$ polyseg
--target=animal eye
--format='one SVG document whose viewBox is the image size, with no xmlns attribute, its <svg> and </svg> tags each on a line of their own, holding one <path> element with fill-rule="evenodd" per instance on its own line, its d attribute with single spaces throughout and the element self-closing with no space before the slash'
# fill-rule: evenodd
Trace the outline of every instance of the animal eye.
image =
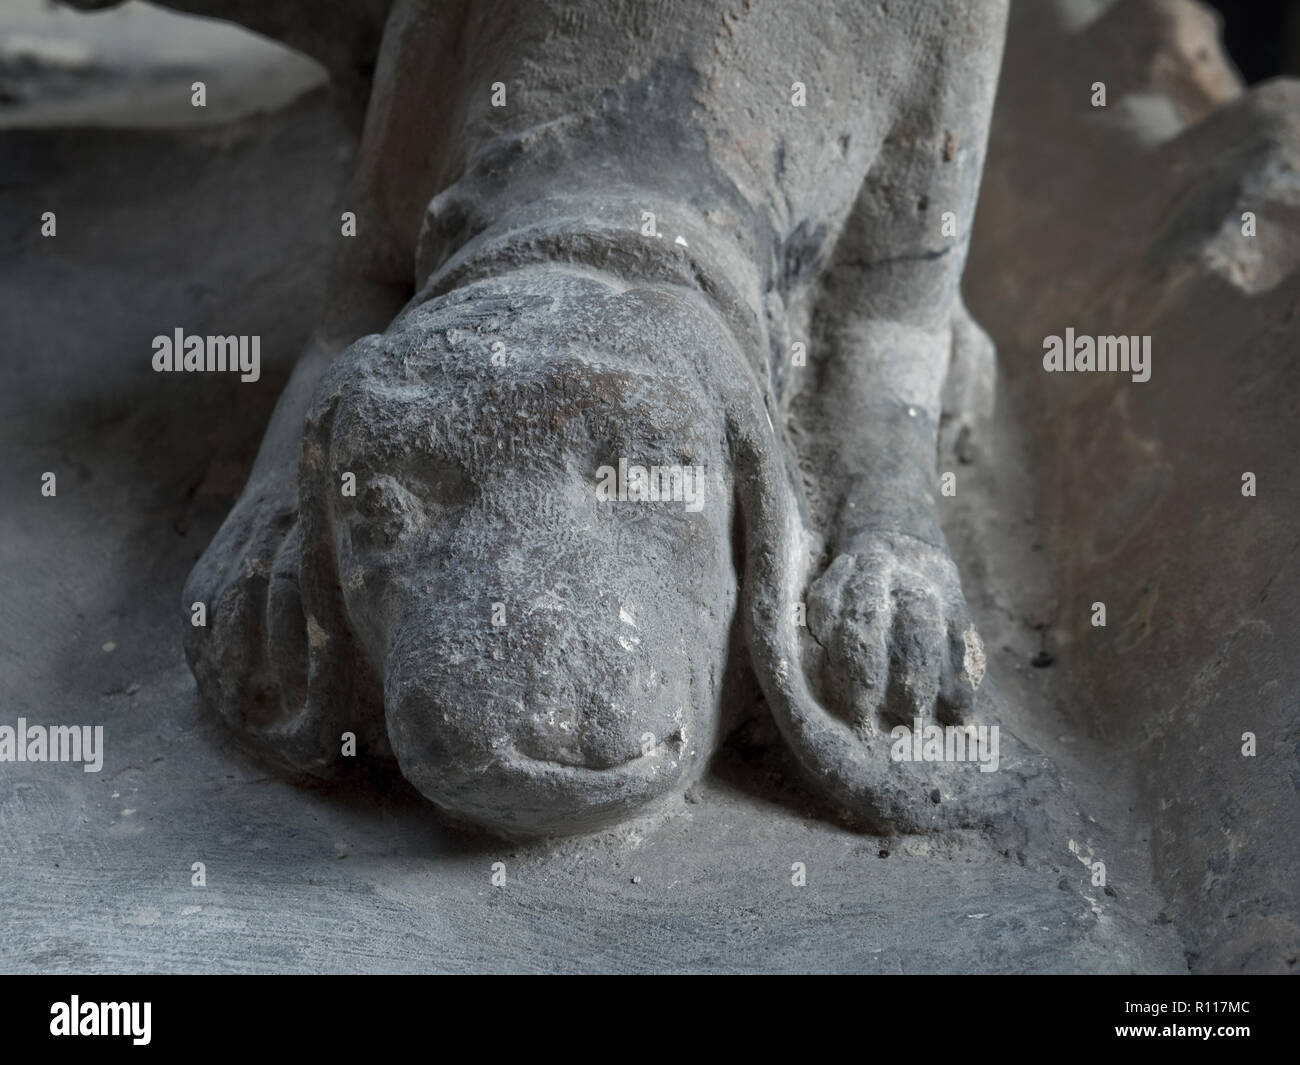
<svg viewBox="0 0 1300 1065">
<path fill-rule="evenodd" d="M 419 503 L 405 487 L 390 475 L 380 475 L 369 479 L 360 487 L 354 519 L 349 525 L 352 541 L 359 546 L 392 546 L 417 524 L 421 509 Z"/>
</svg>

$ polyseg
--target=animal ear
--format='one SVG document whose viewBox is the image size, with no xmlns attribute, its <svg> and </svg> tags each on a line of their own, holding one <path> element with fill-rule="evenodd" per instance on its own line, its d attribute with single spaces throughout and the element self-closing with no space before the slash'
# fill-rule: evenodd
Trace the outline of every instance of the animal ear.
<svg viewBox="0 0 1300 1065">
<path fill-rule="evenodd" d="M 286 539 L 282 560 L 273 573 L 267 616 L 268 646 L 275 662 L 285 716 L 268 739 L 284 760 L 305 771 L 333 773 L 346 764 L 340 761 L 343 731 L 355 734 L 357 749 L 367 751 L 367 761 L 392 758 L 383 712 L 382 683 L 350 625 L 338 573 L 336 540 L 330 505 L 343 487 L 331 466 L 331 442 L 339 396 L 333 385 L 335 375 L 327 371 L 304 423 L 298 474 L 298 517 L 293 534 Z"/>
<path fill-rule="evenodd" d="M 786 459 L 789 449 L 780 441 L 759 396 L 733 407 L 729 423 L 738 502 L 744 524 L 743 625 L 753 669 L 776 726 L 809 785 L 854 814 L 878 826 L 898 825 L 908 812 L 890 802 L 895 787 L 879 759 L 873 759 L 849 726 L 823 705 L 810 682 L 810 670 L 819 669 L 818 650 L 797 609 L 803 599 L 813 564 L 823 548 L 802 513 L 795 471 Z"/>
<path fill-rule="evenodd" d="M 302 427 L 296 480 L 291 464 L 259 461 L 238 503 L 192 572 L 185 589 L 186 610 L 202 602 L 205 625 L 186 624 L 186 653 L 203 699 L 270 760 L 295 771 L 331 776 L 354 763 L 342 761 L 342 732 L 354 732 L 358 749 L 368 752 L 367 764 L 391 756 L 382 711 L 382 688 L 350 629 L 339 584 L 327 492 L 340 490 L 327 467 L 337 397 L 328 394 L 329 373 Z M 268 435 L 262 448 L 291 449 L 295 442 Z"/>
</svg>

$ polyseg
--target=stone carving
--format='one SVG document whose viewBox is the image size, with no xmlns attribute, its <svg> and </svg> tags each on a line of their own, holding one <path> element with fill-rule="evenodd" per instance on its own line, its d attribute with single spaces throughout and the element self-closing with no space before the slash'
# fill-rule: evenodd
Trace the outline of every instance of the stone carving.
<svg viewBox="0 0 1300 1065">
<path fill-rule="evenodd" d="M 13 956 L 45 968 L 65 927 L 85 928 L 70 957 L 195 964 L 422 968 L 473 943 L 484 967 L 555 967 L 1082 971 L 1288 970 L 1297 956 L 1296 666 L 1294 449 L 1298 135 L 1295 81 L 1244 86 L 1220 49 L 1216 19 L 1194 0 L 1027 0 L 1013 5 L 964 293 L 998 344 L 997 419 L 989 345 L 955 294 L 995 57 L 957 6 L 940 3 L 770 12 L 653 4 L 625 14 L 545 6 L 176 2 L 175 7 L 239 20 L 319 58 L 356 127 L 374 85 L 353 193 L 336 205 L 334 161 L 350 155 L 311 71 L 274 96 L 226 67 L 233 52 L 172 66 L 165 46 L 138 68 L 97 52 L 51 79 L 30 39 L 8 62 L 77 124 L 9 133 L 10 346 L 21 358 L 9 402 L 10 473 L 9 702 L 0 761 L 52 706 L 81 706 L 106 725 L 102 774 L 4 763 L 15 835 Z M 340 248 L 327 313 L 284 394 L 245 494 L 189 582 L 183 624 L 203 699 L 272 759 L 323 776 L 375 771 L 380 787 L 288 793 L 196 719 L 192 684 L 173 644 L 177 589 L 247 471 L 245 443 L 303 334 L 325 245 Z M 262 379 L 150 376 L 140 337 L 182 326 L 191 334 L 262 334 Z M 1002 724 L 998 768 L 893 762 L 893 724 Z M 1046 342 L 1109 335 L 1142 341 L 1147 373 L 1044 373 Z M 226 883 L 245 882 L 240 935 L 190 924 L 190 854 Z M 464 842 L 430 823 L 406 776 L 452 817 L 512 836 L 619 826 L 573 843 Z M 934 520 L 938 504 L 991 665 L 971 711 L 979 658 Z M 164 102 L 183 124 L 145 135 L 83 124 L 111 96 L 126 127 Z M 636 503 L 639 464 L 667 474 L 668 502 Z M 105 910 L 91 880 L 66 877 L 74 856 L 121 887 Z M 270 222 L 211 241 L 244 202 Z M 208 76 L 210 110 L 190 116 L 190 80 Z M 53 113 L 10 101 L 5 116 L 34 126 Z M 806 906 L 801 886 L 834 893 L 835 914 Z M 830 819 L 848 813 L 882 830 L 846 836 Z M 58 470 L 59 496 L 35 496 L 37 471 Z M 735 914 L 762 914 L 737 953 Z M 649 924 L 696 929 L 692 937 L 646 937 Z M 735 723 L 707 781 L 688 785 Z M 477 919 L 487 883 L 509 901 Z M 681 809 L 649 835 L 638 814 Z M 827 803 L 790 784 L 799 766 Z M 80 807 L 82 844 L 63 830 Z"/>
<path fill-rule="evenodd" d="M 451 816 L 506 833 L 572 833 L 627 817 L 689 783 L 754 696 L 749 673 L 808 780 L 848 811 L 905 830 L 978 819 L 983 776 L 969 767 L 891 761 L 893 725 L 970 723 L 984 658 L 937 520 L 935 455 L 947 378 L 963 382 L 966 398 L 988 392 L 992 348 L 958 298 L 1001 48 L 1006 5 L 982 2 L 805 5 L 796 12 L 708 4 L 611 11 L 546 4 L 440 5 L 400 0 L 389 13 L 367 117 L 355 193 L 359 235 L 339 261 L 329 316 L 282 397 L 245 493 L 190 577 L 184 603 L 205 602 L 209 624 L 187 628 L 186 649 L 205 700 L 279 761 L 325 774 L 339 765 L 340 735 L 349 730 Z M 601 502 L 595 490 L 601 469 L 624 464 L 701 469 L 702 504 Z"/>
</svg>

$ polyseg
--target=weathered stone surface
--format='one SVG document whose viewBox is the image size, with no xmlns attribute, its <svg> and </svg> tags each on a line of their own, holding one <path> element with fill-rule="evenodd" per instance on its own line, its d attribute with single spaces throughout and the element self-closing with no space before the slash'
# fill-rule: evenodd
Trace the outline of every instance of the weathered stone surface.
<svg viewBox="0 0 1300 1065">
<path fill-rule="evenodd" d="M 1295 467 L 1297 364 L 1293 356 L 1300 332 L 1300 83 L 1282 78 L 1244 92 L 1222 58 L 1209 12 L 1190 2 L 1020 5 L 1013 18 L 967 288 L 970 303 L 997 340 L 1000 363 L 1035 436 L 1059 590 L 1049 646 L 1075 690 L 1072 714 L 1142 775 L 1146 787 L 1139 817 L 1150 818 L 1157 878 L 1182 921 L 1191 963 L 1204 969 L 1292 969 L 1300 952 L 1297 745 L 1300 734 L 1289 653 L 1297 646 L 1290 598 L 1300 517 Z M 1150 335 L 1153 348 L 1151 380 L 1134 384 L 1126 374 L 1044 374 L 1043 339 L 1069 327 L 1084 335 Z M 1094 81 L 1107 84 L 1107 108 L 1089 106 Z M 1107 604 L 1107 627 L 1089 623 L 1095 601 Z M 1256 735 L 1258 756 L 1242 757 L 1245 732 Z M 1258 479 L 1258 495 L 1242 496 L 1247 471 Z M 1255 236 L 1243 234 L 1246 212 L 1255 217 Z"/>
<path fill-rule="evenodd" d="M 811 6 L 793 47 L 778 32 L 785 16 L 759 9 L 730 21 L 721 7 L 684 8 L 647 34 L 634 11 L 589 10 L 578 34 L 550 5 L 429 5 L 401 0 L 391 14 L 363 145 L 358 190 L 369 235 L 337 275 L 354 293 L 356 278 L 417 294 L 381 336 L 359 340 L 335 360 L 313 352 L 278 410 L 249 490 L 187 584 L 185 601 L 211 603 L 211 625 L 187 630 L 187 651 L 206 699 L 295 769 L 326 773 L 339 763 L 342 731 L 364 736 L 369 757 L 392 753 L 404 775 L 450 816 L 513 835 L 577 832 L 625 818 L 691 782 L 724 738 L 749 667 L 807 779 L 865 818 L 904 829 L 983 824 L 1015 789 L 957 766 L 892 761 L 892 725 L 970 721 L 985 660 L 932 501 L 942 393 L 954 347 L 988 347 L 956 299 L 1001 45 L 1004 11 L 999 4 Z M 623 463 L 704 468 L 702 510 L 600 504 L 593 493 L 599 469 Z M 788 357 L 798 336 L 810 354 L 806 366 Z M 736 45 L 717 48 L 716 23 Z"/>
<path fill-rule="evenodd" d="M 1181 464 L 1120 494 L 1105 477 L 1087 481 L 1056 435 L 1115 448 L 1041 389 L 1023 439 L 1014 413 L 1041 355 L 1040 296 L 1110 291 L 1090 240 L 1110 216 L 1085 207 L 1115 180 L 1070 154 L 1085 137 L 1024 93 L 1050 97 L 1078 29 L 1092 14 L 1029 31 L 1030 4 L 1018 5 L 1007 74 L 1021 109 L 1004 88 L 986 194 L 1027 209 L 1009 243 L 982 220 L 967 294 L 1004 349 L 1012 390 L 993 408 L 988 343 L 955 303 L 938 468 L 957 471 L 960 492 L 940 512 L 987 655 L 979 719 L 1003 722 L 1006 797 L 977 795 L 979 828 L 873 836 L 828 800 L 796 786 L 797 764 L 760 713 L 741 726 L 698 782 L 615 831 L 523 848 L 439 826 L 395 771 L 329 788 L 293 786 L 260 768 L 237 743 L 257 734 L 256 718 L 223 730 L 201 711 L 178 641 L 176 589 L 237 493 L 272 394 L 304 348 L 257 466 L 221 536 L 247 549 L 282 608 L 293 598 L 284 576 L 305 572 L 273 521 L 255 529 L 248 515 L 297 513 L 299 439 L 321 374 L 353 336 L 382 330 L 408 297 L 369 253 L 339 266 L 322 340 L 307 344 L 327 243 L 337 232 L 340 133 L 315 98 L 289 113 L 211 134 L 3 134 L 16 182 L 0 191 L 6 285 L 0 287 L 13 350 L 34 351 L 4 394 L 3 536 L 5 596 L 0 598 L 0 702 L 22 714 L 102 721 L 109 726 L 104 773 L 54 775 L 41 766 L 6 767 L 0 809 L 10 844 L 0 855 L 8 918 L 0 968 L 25 971 L 516 970 L 1177 971 L 1200 968 L 1284 968 L 1295 909 L 1286 887 L 1295 747 L 1261 741 L 1258 762 L 1204 755 L 1251 724 L 1261 737 L 1295 730 L 1288 704 L 1291 571 L 1248 524 L 1223 561 L 1273 579 L 1229 625 L 1200 610 L 1192 591 L 1163 588 L 1146 643 L 1091 670 L 1061 629 L 1060 572 L 1087 614 L 1091 554 L 1077 560 L 1066 527 L 1039 528 L 1033 472 L 1045 483 L 1042 511 L 1096 521 L 1089 495 L 1123 516 L 1155 488 L 1178 491 Z M 1195 353 L 1200 331 L 1270 329 L 1229 350 L 1262 378 L 1223 371 L 1184 379 L 1176 396 L 1165 454 L 1215 462 L 1214 437 L 1180 420 L 1197 411 L 1234 445 L 1272 456 L 1290 383 L 1262 341 L 1286 339 L 1287 238 L 1261 226 L 1259 246 L 1226 241 L 1208 260 L 1262 288 L 1235 311 L 1231 288 L 1188 288 L 1206 311 L 1170 335 Z M 449 362 L 447 381 L 476 386 L 462 359 L 477 339 L 423 328 L 471 298 L 487 309 L 494 282 L 469 274 L 351 353 L 329 378 L 339 395 L 314 411 L 310 430 L 348 460 L 411 442 L 399 421 L 370 434 L 345 431 L 381 388 L 398 383 L 420 403 L 422 369 Z M 263 332 L 268 370 L 259 385 L 219 388 L 149 376 L 138 342 L 164 319 L 190 315 L 222 332 Z M 1125 176 L 1176 127 L 1112 116 L 1123 130 L 1089 147 Z M 55 255 L 25 225 L 51 199 L 93 207 L 98 225 L 68 229 Z M 1281 126 L 1265 107 L 1234 153 L 1211 152 L 1225 189 Z M 1145 651 L 1184 612 L 1210 628 L 1195 646 L 1225 647 L 1199 663 L 1175 641 L 1166 660 Z M 508 265 L 556 301 L 610 286 L 610 276 L 561 278 L 521 260 Z M 799 448 L 810 528 L 835 508 L 813 492 L 821 465 Z M 76 471 L 54 510 L 30 488 L 49 466 Z M 1012 197 L 998 191 L 1018 169 L 999 145 L 1042 154 Z M 1286 164 L 1264 168 L 1270 216 L 1284 217 Z M 1113 518 L 1086 542 L 1125 558 L 1124 521 Z M 293 628 L 271 647 L 277 671 L 306 659 Z M 377 495 L 375 530 L 402 532 L 405 507 Z M 651 297 L 642 283 L 586 306 L 584 316 Z M 337 732 L 273 742 L 301 759 Z M 1034 142 L 1012 136 L 1039 104 L 1048 119 Z M 1053 224 L 1072 213 L 1080 275 Z M 1124 732 L 1123 676 L 1146 718 Z M 382 705 L 372 705 L 370 760 L 385 739 Z M 1045 633 L 1060 668 L 1029 668 Z M 403 368 L 382 354 L 438 341 Z M 1164 901 L 1151 888 L 1150 818 L 1159 818 L 1154 853 Z M 776 350 L 803 333 L 797 298 Z M 1220 597 L 1228 581 L 1208 566 L 1193 577 Z M 1138 111 L 1178 119 L 1178 107 L 1152 96 Z M 1034 81 L 1014 80 L 1040 49 L 1048 56 Z M 209 888 L 188 886 L 193 860 L 208 862 Z M 192 177 L 212 157 L 227 160 L 197 191 Z M 1178 693 L 1164 703 L 1141 678 L 1149 672 Z M 1188 219 L 1161 213 L 1172 249 Z M 1109 890 L 1092 887 L 1090 865 L 1106 861 Z M 508 887 L 489 887 L 492 862 L 506 862 Z M 790 885 L 792 862 L 806 862 L 809 887 Z M 230 226 L 256 203 L 264 226 Z M 393 633 L 389 619 L 371 618 L 358 630 Z M 772 390 L 804 417 L 773 369 Z M 442 486 L 416 481 L 422 507 Z M 1245 422 L 1222 423 L 1225 395 Z M 543 381 L 557 348 L 534 360 Z M 1117 261 L 1145 262 L 1136 243 Z M 337 550 L 313 564 L 338 567 Z"/>
<path fill-rule="evenodd" d="M 163 129 L 197 125 L 220 126 L 255 115 L 277 112 L 305 96 L 330 89 L 329 74 L 320 64 L 271 40 L 251 35 L 239 26 L 213 19 L 196 20 L 137 0 L 89 18 L 75 10 L 40 0 L 8 0 L 0 28 L 0 126 L 48 129 L 57 126 Z M 205 87 L 204 107 L 194 107 L 192 86 L 199 81 Z"/>
<path fill-rule="evenodd" d="M 345 115 L 359 123 L 365 107 L 385 22 L 393 0 L 187 0 L 167 0 L 164 6 L 180 12 L 229 21 L 284 43 L 320 62 L 329 72 L 334 99 Z M 88 12 L 120 7 L 124 0 L 57 0 L 61 4 Z M 265 70 L 253 82 L 263 94 L 264 106 L 270 102 L 264 97 L 268 87 Z M 196 37 L 193 28 L 170 35 L 172 40 Z"/>
</svg>

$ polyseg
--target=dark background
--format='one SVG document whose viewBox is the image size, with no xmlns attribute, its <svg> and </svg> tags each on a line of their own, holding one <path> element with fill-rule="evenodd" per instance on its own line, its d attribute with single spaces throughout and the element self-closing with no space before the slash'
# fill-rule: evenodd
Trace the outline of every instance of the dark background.
<svg viewBox="0 0 1300 1065">
<path fill-rule="evenodd" d="M 1223 36 L 1228 51 L 1247 82 L 1252 84 L 1282 74 L 1300 76 L 1300 0 L 1205 0 L 1208 4 L 1219 11 L 1224 20 Z"/>
</svg>

